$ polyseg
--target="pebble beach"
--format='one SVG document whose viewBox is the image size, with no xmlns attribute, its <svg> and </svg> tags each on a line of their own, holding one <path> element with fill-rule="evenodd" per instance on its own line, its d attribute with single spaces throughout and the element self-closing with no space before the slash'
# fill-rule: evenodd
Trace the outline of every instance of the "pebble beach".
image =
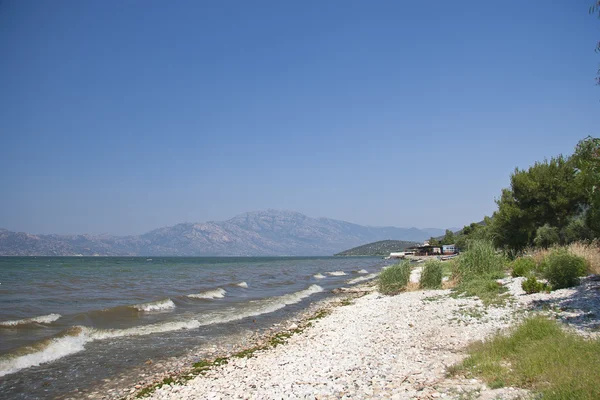
<svg viewBox="0 0 600 400">
<path fill-rule="evenodd" d="M 253 352 L 251 357 L 228 357 L 225 365 L 214 365 L 202 374 L 184 382 L 166 384 L 150 393 L 149 398 L 156 399 L 355 399 L 361 398 L 422 399 L 446 398 L 451 399 L 521 399 L 531 397 L 526 390 L 508 387 L 490 390 L 482 381 L 447 374 L 448 368 L 464 359 L 469 344 L 506 331 L 532 312 L 543 312 L 570 323 L 571 328 L 584 335 L 597 336 L 598 328 L 582 322 L 590 320 L 589 315 L 600 312 L 600 301 L 588 293 L 597 293 L 600 283 L 591 277 L 584 279 L 580 287 L 527 296 L 521 289 L 522 278 L 507 278 L 497 282 L 509 288 L 508 301 L 502 306 L 485 308 L 479 299 L 452 296 L 450 290 L 415 290 L 392 296 L 384 296 L 378 293 L 373 283 L 346 291 L 347 297 L 328 302 L 318 318 L 306 316 L 277 329 L 289 333 L 284 344 Z M 133 398 L 140 392 L 132 388 L 127 397 Z M 418 268 L 411 280 L 418 280 Z"/>
</svg>

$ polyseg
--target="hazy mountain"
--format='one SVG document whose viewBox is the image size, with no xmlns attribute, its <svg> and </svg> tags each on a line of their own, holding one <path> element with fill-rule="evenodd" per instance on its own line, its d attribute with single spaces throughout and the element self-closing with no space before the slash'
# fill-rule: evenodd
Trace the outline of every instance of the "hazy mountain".
<svg viewBox="0 0 600 400">
<path fill-rule="evenodd" d="M 133 236 L 89 235 L 37 235 L 0 230 L 0 255 L 119 255 L 222 256 L 295 255 L 330 255 L 361 244 L 388 239 L 411 241 L 422 241 L 432 236 L 444 235 L 444 230 L 430 228 L 422 230 L 416 228 L 374 227 L 363 226 L 347 222 L 324 218 L 313 218 L 291 211 L 268 210 L 244 213 L 226 221 L 198 223 L 184 223 L 157 229 L 141 235 Z"/>
</svg>

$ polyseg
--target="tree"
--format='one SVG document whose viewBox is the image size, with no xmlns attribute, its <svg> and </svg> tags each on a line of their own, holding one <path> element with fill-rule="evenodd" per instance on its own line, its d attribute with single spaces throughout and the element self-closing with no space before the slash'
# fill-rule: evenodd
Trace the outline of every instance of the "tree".
<svg viewBox="0 0 600 400">
<path fill-rule="evenodd" d="M 537 162 L 527 170 L 521 170 L 517 168 L 511 176 L 511 189 L 503 189 L 501 197 L 497 202 L 498 210 L 494 215 L 491 229 L 493 238 L 497 246 L 518 251 L 534 243 L 538 228 L 547 225 L 554 227 L 560 231 L 570 223 L 573 215 L 580 213 L 586 204 L 586 197 L 583 190 L 582 181 L 575 166 L 573 159 L 566 159 L 562 155 L 542 162 Z"/>
<path fill-rule="evenodd" d="M 580 141 L 577 145 L 573 158 L 574 164 L 577 171 L 579 180 L 584 192 L 586 204 L 583 214 L 588 229 L 590 229 L 595 237 L 600 237 L 600 138 L 596 138 L 590 136 Z"/>
<path fill-rule="evenodd" d="M 441 244 L 444 245 L 455 244 L 455 239 L 454 234 L 451 230 L 447 229 L 446 228 L 445 234 L 441 241 Z"/>
</svg>

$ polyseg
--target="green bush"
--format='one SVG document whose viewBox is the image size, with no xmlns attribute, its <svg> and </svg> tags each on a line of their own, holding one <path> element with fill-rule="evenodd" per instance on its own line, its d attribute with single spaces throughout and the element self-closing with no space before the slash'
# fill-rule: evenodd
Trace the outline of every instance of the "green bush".
<svg viewBox="0 0 600 400">
<path fill-rule="evenodd" d="M 536 268 L 536 263 L 532 258 L 526 257 L 521 257 L 512 262 L 512 277 L 523 277 L 528 275 L 532 271 Z"/>
<path fill-rule="evenodd" d="M 385 269 L 381 273 L 379 277 L 379 292 L 383 294 L 396 294 L 405 288 L 408 283 L 410 278 L 411 268 L 410 262 L 404 261 Z"/>
<path fill-rule="evenodd" d="M 560 289 L 575 286 L 579 284 L 579 277 L 585 275 L 586 271 L 586 263 L 583 258 L 572 254 L 565 249 L 559 248 L 550 252 L 550 254 L 545 258 L 543 267 L 544 275 L 553 289 Z"/>
<path fill-rule="evenodd" d="M 425 264 L 421 275 L 420 282 L 420 287 L 430 289 L 437 289 L 441 288 L 442 284 L 442 271 L 443 269 L 442 262 L 437 260 L 428 260 Z"/>
<path fill-rule="evenodd" d="M 466 280 L 477 279 L 485 275 L 486 276 L 500 278 L 504 276 L 503 272 L 506 261 L 505 257 L 501 254 L 497 254 L 495 248 L 491 242 L 486 240 L 474 240 L 470 242 L 468 250 L 461 254 L 456 263 L 453 273 L 454 277 L 462 281 Z"/>
<path fill-rule="evenodd" d="M 533 276 L 529 276 L 527 279 L 522 282 L 522 289 L 528 294 L 537 293 L 543 291 L 548 291 L 549 289 L 548 285 L 542 282 L 537 281 L 537 279 Z"/>
</svg>

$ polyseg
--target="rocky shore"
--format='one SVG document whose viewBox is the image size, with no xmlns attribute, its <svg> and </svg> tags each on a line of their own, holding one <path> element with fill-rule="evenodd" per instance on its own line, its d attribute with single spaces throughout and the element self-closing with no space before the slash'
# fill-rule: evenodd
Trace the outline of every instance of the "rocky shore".
<svg viewBox="0 0 600 400">
<path fill-rule="evenodd" d="M 499 282 L 509 289 L 510 296 L 502 307 L 485 307 L 477 298 L 453 297 L 450 290 L 413 291 L 390 297 L 380 295 L 372 285 L 348 290 L 345 298 L 334 299 L 306 312 L 304 316 L 283 326 L 273 327 L 273 331 L 254 341 L 254 347 L 248 352 L 220 354 L 223 359 L 214 364 L 208 363 L 195 378 L 182 372 L 178 379 L 164 381 L 161 387 L 146 392 L 152 399 L 300 399 L 369 398 L 422 399 L 446 398 L 513 399 L 530 397 L 525 390 L 514 388 L 489 389 L 482 381 L 460 377 L 448 377 L 447 369 L 464 358 L 467 345 L 510 327 L 532 312 L 544 312 L 562 320 L 580 333 L 590 336 L 598 335 L 598 319 L 590 316 L 600 315 L 599 282 L 589 277 L 577 288 L 527 295 L 521 289 L 522 278 L 507 278 Z M 130 388 L 127 397 L 134 398 L 142 387 Z M 264 346 L 272 337 L 277 337 L 276 346 Z"/>
</svg>

